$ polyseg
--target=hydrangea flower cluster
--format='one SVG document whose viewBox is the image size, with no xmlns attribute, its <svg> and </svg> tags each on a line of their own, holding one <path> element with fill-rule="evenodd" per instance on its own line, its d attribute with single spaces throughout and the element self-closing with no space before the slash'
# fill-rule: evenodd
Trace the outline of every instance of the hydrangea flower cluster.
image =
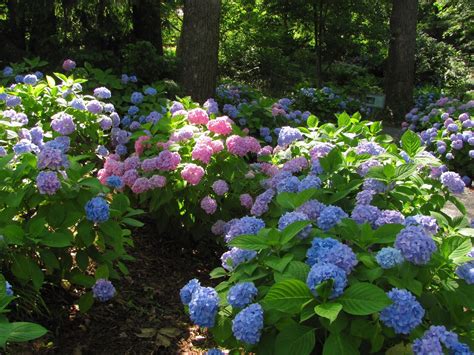
<svg viewBox="0 0 474 355">
<path fill-rule="evenodd" d="M 307 257 L 306 263 L 311 266 L 312 266 L 319 262 L 336 265 L 348 275 L 353 271 L 358 262 L 355 254 L 350 247 L 330 237 L 328 238 L 313 238 L 311 247 L 308 250 L 306 255 Z"/>
<path fill-rule="evenodd" d="M 324 208 L 321 212 L 317 220 L 317 226 L 326 232 L 335 226 L 343 219 L 348 217 L 347 213 L 344 212 L 340 207 L 336 206 L 329 205 Z"/>
<path fill-rule="evenodd" d="M 467 284 L 472 285 L 474 284 L 474 260 L 473 260 L 460 265 L 456 270 L 456 274 L 467 283 Z"/>
<path fill-rule="evenodd" d="M 232 307 L 237 308 L 243 308 L 252 302 L 256 296 L 258 292 L 257 288 L 255 286 L 252 282 L 243 282 L 235 285 L 230 289 L 227 295 L 227 300 Z"/>
<path fill-rule="evenodd" d="M 308 221 L 308 216 L 303 213 L 294 211 L 296 212 L 288 212 L 281 216 L 278 222 L 278 228 L 279 230 L 283 230 L 290 225 L 298 221 Z M 311 225 L 308 225 L 302 230 L 298 233 L 299 238 L 304 238 L 308 237 L 311 231 Z"/>
<path fill-rule="evenodd" d="M 386 294 L 392 300 L 392 304 L 388 306 L 380 312 L 380 319 L 387 327 L 391 327 L 398 334 L 408 334 L 416 327 L 421 324 L 425 311 L 413 295 L 408 290 L 394 288 Z"/>
<path fill-rule="evenodd" d="M 319 296 L 316 289 L 323 281 L 333 280 L 333 284 L 332 289 L 330 296 L 331 299 L 339 296 L 343 293 L 345 288 L 347 285 L 347 277 L 345 271 L 334 264 L 319 262 L 312 266 L 308 275 L 306 282 L 309 288 L 315 296 Z"/>
<path fill-rule="evenodd" d="M 116 292 L 115 288 L 111 282 L 105 279 L 98 279 L 92 288 L 93 296 L 101 302 L 106 302 L 113 298 L 115 296 Z"/>
<path fill-rule="evenodd" d="M 265 222 L 261 219 L 254 217 L 246 216 L 239 219 L 233 220 L 228 223 L 228 229 L 224 237 L 226 242 L 230 241 L 236 237 L 242 235 L 256 235 L 259 231 L 265 227 Z"/>
<path fill-rule="evenodd" d="M 191 320 L 197 325 L 204 327 L 213 327 L 215 323 L 215 319 L 217 314 L 219 302 L 219 298 L 217 292 L 213 288 L 209 287 L 197 287 L 192 294 L 191 300 L 189 303 L 189 311 Z"/>
<path fill-rule="evenodd" d="M 437 249 L 436 245 L 432 238 L 426 233 L 423 227 L 419 226 L 408 226 L 401 231 L 396 237 L 395 246 L 398 250 L 400 250 L 404 258 L 416 265 L 423 265 L 428 263 L 431 258 L 431 256 Z"/>
<path fill-rule="evenodd" d="M 401 252 L 401 251 L 395 248 L 391 247 L 385 247 L 380 250 L 376 255 L 376 260 L 379 265 L 384 269 L 389 269 L 401 264 L 405 261 Z"/>
<path fill-rule="evenodd" d="M 259 342 L 263 325 L 263 309 L 259 304 L 255 303 L 245 308 L 237 314 L 232 323 L 232 331 L 236 339 L 245 343 L 250 344 L 256 344 Z"/>
<path fill-rule="evenodd" d="M 422 337 L 414 340 L 412 348 L 415 355 L 421 355 L 444 354 L 443 345 L 453 354 L 460 355 L 468 355 L 472 354 L 467 344 L 459 342 L 457 334 L 449 331 L 443 326 L 437 326 L 433 325 L 426 331 Z"/>
<path fill-rule="evenodd" d="M 107 202 L 104 198 L 100 197 L 94 197 L 86 203 L 85 207 L 86 217 L 89 220 L 95 223 L 100 223 L 104 222 L 108 220 L 110 216 L 109 206 Z"/>
<path fill-rule="evenodd" d="M 287 146 L 295 141 L 300 140 L 304 137 L 303 136 L 302 134 L 298 129 L 287 126 L 285 126 L 281 128 L 281 129 L 278 136 L 278 145 L 284 147 L 282 146 Z"/>
</svg>

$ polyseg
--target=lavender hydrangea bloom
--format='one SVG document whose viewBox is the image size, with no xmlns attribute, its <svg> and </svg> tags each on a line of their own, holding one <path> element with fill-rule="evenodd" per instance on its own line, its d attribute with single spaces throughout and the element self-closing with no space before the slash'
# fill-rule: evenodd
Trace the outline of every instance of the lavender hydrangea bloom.
<svg viewBox="0 0 474 355">
<path fill-rule="evenodd" d="M 109 153 L 108 149 L 104 146 L 103 145 L 99 145 L 96 149 L 96 154 L 102 157 L 106 157 Z"/>
<path fill-rule="evenodd" d="M 31 85 L 35 85 L 37 83 L 38 79 L 36 75 L 32 74 L 28 74 L 23 78 L 23 82 L 26 84 Z"/>
<path fill-rule="evenodd" d="M 194 291 L 189 305 L 190 319 L 197 325 L 204 327 L 213 327 L 215 323 L 215 319 L 218 311 L 219 302 L 219 298 L 217 292 L 213 288 L 209 287 L 200 287 Z"/>
<path fill-rule="evenodd" d="M 357 154 L 367 154 L 376 156 L 386 152 L 386 150 L 377 143 L 364 140 L 363 140 L 359 142 L 359 143 L 355 150 L 356 150 Z"/>
<path fill-rule="evenodd" d="M 252 282 L 243 282 L 235 285 L 230 289 L 227 295 L 227 300 L 230 305 L 235 308 L 243 308 L 252 302 L 258 292 L 257 288 L 255 286 Z"/>
<path fill-rule="evenodd" d="M 409 226 L 405 228 L 396 236 L 395 247 L 401 251 L 404 258 L 416 265 L 422 265 L 428 263 L 432 255 L 436 250 L 436 245 L 430 236 L 427 235 L 423 227 L 417 226 Z"/>
<path fill-rule="evenodd" d="M 226 242 L 230 241 L 236 237 L 242 235 L 256 235 L 261 229 L 265 227 L 265 222 L 261 219 L 254 217 L 246 216 L 237 220 L 232 223 L 229 230 L 224 237 Z"/>
<path fill-rule="evenodd" d="M 376 167 L 381 166 L 381 163 L 378 161 L 374 159 L 371 159 L 364 162 L 358 167 L 357 172 L 360 176 L 365 176 L 372 167 Z"/>
<path fill-rule="evenodd" d="M 268 206 L 272 200 L 275 194 L 274 190 L 272 189 L 267 189 L 266 191 L 256 197 L 255 201 L 251 209 L 251 214 L 256 216 L 260 216 L 263 214 L 268 211 Z"/>
<path fill-rule="evenodd" d="M 421 305 L 408 290 L 394 288 L 386 294 L 392 301 L 393 303 L 385 308 L 380 313 L 380 319 L 386 326 L 394 329 L 395 333 L 400 334 L 408 334 L 421 323 L 425 312 Z"/>
<path fill-rule="evenodd" d="M 60 136 L 50 141 L 46 142 L 44 146 L 47 147 L 61 150 L 64 154 L 65 153 L 69 150 L 70 146 L 70 138 L 66 136 Z"/>
<path fill-rule="evenodd" d="M 196 279 L 191 279 L 180 291 L 180 296 L 181 300 L 184 305 L 189 305 L 190 301 L 191 303 L 192 296 L 195 291 L 201 287 L 200 282 Z"/>
<path fill-rule="evenodd" d="M 474 260 L 465 263 L 457 267 L 456 272 L 456 274 L 468 284 L 470 285 L 474 284 Z"/>
<path fill-rule="evenodd" d="M 286 146 L 292 143 L 297 140 L 301 140 L 303 137 L 301 133 L 298 129 L 287 126 L 285 126 L 281 128 L 281 129 L 278 136 L 278 145 L 281 146 Z"/>
<path fill-rule="evenodd" d="M 39 151 L 38 147 L 26 139 L 21 139 L 20 141 L 13 146 L 13 150 L 16 155 L 19 155 L 30 152 L 37 152 Z"/>
<path fill-rule="evenodd" d="M 133 104 L 136 105 L 141 104 L 139 103 L 143 102 L 144 98 L 143 94 L 142 94 L 139 92 L 133 92 L 130 99 Z"/>
<path fill-rule="evenodd" d="M 111 282 L 105 279 L 98 279 L 95 284 L 92 288 L 93 296 L 101 302 L 105 302 L 108 301 L 113 298 L 116 292 L 115 288 Z"/>
<path fill-rule="evenodd" d="M 317 223 L 318 227 L 325 231 L 327 231 L 337 225 L 343 218 L 347 218 L 349 216 L 341 208 L 337 206 L 329 205 L 324 208 L 321 212 L 319 218 L 318 216 Z"/>
<path fill-rule="evenodd" d="M 93 93 L 95 97 L 102 99 L 107 99 L 111 98 L 111 91 L 105 87 L 99 87 L 95 89 Z"/>
<path fill-rule="evenodd" d="M 44 169 L 48 168 L 53 170 L 63 168 L 68 168 L 69 164 L 67 157 L 60 149 L 52 148 L 47 146 L 42 149 L 38 155 L 37 165 L 38 169 Z"/>
<path fill-rule="evenodd" d="M 113 124 L 112 120 L 111 118 L 106 116 L 102 116 L 100 119 L 99 123 L 100 127 L 104 130 L 108 130 L 112 128 Z"/>
<path fill-rule="evenodd" d="M 297 192 L 300 185 L 300 181 L 297 177 L 293 176 L 289 176 L 289 177 L 283 179 L 279 181 L 276 185 L 276 186 L 278 193 L 287 192 L 293 192 L 291 193 Z"/>
<path fill-rule="evenodd" d="M 13 96 L 9 95 L 9 97 L 8 95 L 5 101 L 7 107 L 13 107 L 18 106 L 20 105 L 22 101 L 20 97 L 16 96 Z"/>
<path fill-rule="evenodd" d="M 44 194 L 53 195 L 60 189 L 61 185 L 56 172 L 50 171 L 41 171 L 38 175 L 36 181 L 38 189 L 40 194 Z"/>
<path fill-rule="evenodd" d="M 63 112 L 61 112 L 52 116 L 52 120 L 51 125 L 52 129 L 62 135 L 68 135 L 74 132 L 76 128 L 76 126 L 71 115 L 68 114 Z"/>
<path fill-rule="evenodd" d="M 279 230 L 283 230 L 288 226 L 298 221 L 308 221 L 308 217 L 306 214 L 299 212 L 288 212 L 281 216 L 278 223 L 278 228 Z M 311 231 L 311 225 L 308 225 L 302 230 L 297 234 L 301 238 L 307 238 Z"/>
<path fill-rule="evenodd" d="M 384 269 L 389 269 L 394 267 L 402 263 L 403 263 L 404 259 L 401 253 L 398 249 L 390 247 L 385 247 L 380 250 L 376 255 L 376 260 L 379 265 Z"/>
<path fill-rule="evenodd" d="M 173 114 L 178 111 L 183 110 L 184 110 L 184 106 L 179 102 L 174 101 L 172 105 L 169 110 L 171 114 Z"/>
<path fill-rule="evenodd" d="M 206 110 L 209 115 L 212 114 L 217 114 L 219 110 L 218 104 L 214 99 L 210 98 L 205 102 L 203 106 Z"/>
<path fill-rule="evenodd" d="M 102 105 L 99 101 L 95 100 L 90 100 L 86 105 L 86 107 L 87 111 L 92 112 L 90 113 L 97 114 L 102 113 L 103 109 Z"/>
<path fill-rule="evenodd" d="M 256 344 L 259 342 L 263 325 L 263 311 L 262 307 L 258 304 L 253 304 L 243 309 L 243 310 L 238 313 L 232 323 L 232 330 L 234 335 L 237 340 L 244 342 L 248 344 Z"/>
<path fill-rule="evenodd" d="M 452 172 L 445 172 L 441 174 L 440 179 L 441 183 L 451 191 L 452 193 L 459 194 L 464 192 L 465 185 L 462 179 L 459 174 Z"/>
<path fill-rule="evenodd" d="M 2 157 L 6 156 L 7 153 L 5 148 L 2 146 L 0 146 L 0 157 Z"/>
<path fill-rule="evenodd" d="M 223 180 L 218 180 L 214 182 L 212 186 L 213 191 L 219 196 L 221 196 L 228 192 L 229 188 L 228 184 Z"/>
<path fill-rule="evenodd" d="M 352 212 L 351 217 L 356 223 L 360 224 L 369 223 L 373 227 L 375 227 L 377 221 L 381 215 L 381 211 L 377 207 L 369 205 L 356 205 Z"/>
<path fill-rule="evenodd" d="M 363 189 L 366 190 L 371 190 L 376 192 L 377 193 L 382 193 L 387 191 L 388 190 L 388 186 L 382 182 L 378 180 L 370 178 L 369 179 L 365 179 L 363 183 Z"/>
<path fill-rule="evenodd" d="M 372 202 L 373 198 L 373 197 L 376 193 L 375 191 L 371 190 L 363 190 L 356 195 L 356 203 L 359 205 L 368 205 Z"/>
<path fill-rule="evenodd" d="M 321 180 L 317 177 L 312 175 L 308 175 L 302 180 L 301 181 L 298 187 L 298 192 L 299 192 L 310 189 L 316 189 L 320 188 L 321 184 Z"/>
<path fill-rule="evenodd" d="M 422 337 L 414 340 L 412 348 L 415 355 L 425 355 L 444 354 L 442 346 L 443 345 L 450 350 L 449 354 L 462 355 L 471 355 L 472 353 L 467 344 L 461 343 L 459 342 L 457 334 L 449 331 L 443 326 L 435 326 L 433 325 L 426 331 Z"/>
<path fill-rule="evenodd" d="M 309 288 L 316 297 L 320 296 L 317 294 L 316 287 L 325 281 L 333 279 L 333 284 L 331 294 L 329 298 L 335 298 L 341 295 L 347 285 L 347 278 L 346 273 L 342 269 L 335 265 L 326 263 L 317 263 L 312 266 L 310 271 L 308 274 L 306 282 Z"/>
<path fill-rule="evenodd" d="M 432 235 L 435 235 L 438 231 L 438 227 L 436 219 L 430 216 L 420 215 L 416 215 L 414 216 L 410 216 L 406 218 L 404 222 L 405 226 L 418 225 L 422 227 L 423 227 L 426 232 Z"/>
<path fill-rule="evenodd" d="M 86 217 L 89 220 L 95 223 L 99 223 L 104 222 L 108 220 L 110 215 L 109 206 L 106 200 L 101 197 L 94 197 L 86 203 L 85 207 Z"/>
<path fill-rule="evenodd" d="M 399 212 L 395 210 L 383 210 L 376 221 L 375 222 L 375 227 L 378 228 L 386 224 L 403 224 L 405 219 L 403 215 Z"/>
<path fill-rule="evenodd" d="M 225 270 L 231 271 L 236 268 L 240 264 L 250 260 L 256 257 L 257 253 L 255 251 L 245 250 L 233 247 L 228 251 L 221 256 L 222 266 Z"/>
<path fill-rule="evenodd" d="M 128 150 L 126 146 L 122 144 L 120 144 L 116 146 L 115 153 L 121 156 L 126 155 Z"/>
<path fill-rule="evenodd" d="M 306 263 L 311 266 L 319 262 L 321 262 L 335 265 L 342 269 L 347 275 L 351 273 L 354 268 L 357 264 L 356 256 L 350 247 L 332 238 L 313 238 L 312 245 L 308 250 Z"/>
<path fill-rule="evenodd" d="M 326 206 L 318 201 L 316 200 L 309 200 L 302 205 L 297 208 L 295 212 L 300 212 L 305 214 L 308 218 L 308 219 L 312 221 L 316 221 L 318 217 L 319 217 L 321 212 Z"/>
<path fill-rule="evenodd" d="M 31 136 L 32 143 L 38 146 L 42 146 L 43 140 L 43 131 L 41 127 L 37 126 L 36 126 L 32 128 L 31 128 L 29 132 Z"/>
<path fill-rule="evenodd" d="M 73 108 L 79 110 L 86 110 L 86 106 L 84 102 L 81 98 L 75 98 L 68 104 Z"/>
</svg>

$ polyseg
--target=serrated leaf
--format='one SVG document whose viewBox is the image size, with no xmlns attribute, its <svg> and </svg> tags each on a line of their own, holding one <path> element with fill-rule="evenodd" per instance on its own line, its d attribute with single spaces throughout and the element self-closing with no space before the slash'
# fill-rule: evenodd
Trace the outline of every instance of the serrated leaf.
<svg viewBox="0 0 474 355">
<path fill-rule="evenodd" d="M 272 286 L 263 300 L 264 307 L 268 309 L 276 309 L 282 312 L 294 314 L 299 312 L 303 304 L 312 299 L 313 299 L 313 296 L 305 283 L 299 280 L 296 280 L 285 280 L 277 283 Z"/>
<path fill-rule="evenodd" d="M 342 304 L 345 312 L 354 315 L 368 315 L 380 311 L 392 303 L 384 291 L 379 287 L 372 284 L 360 282 L 362 283 L 357 283 L 349 287 L 337 301 Z"/>
<path fill-rule="evenodd" d="M 299 325 L 291 325 L 281 330 L 281 331 L 277 336 L 275 342 L 275 355 L 287 355 L 291 354 L 306 355 L 311 353 L 315 345 L 315 328 Z"/>
<path fill-rule="evenodd" d="M 342 305 L 339 303 L 326 303 L 318 305 L 314 308 L 315 313 L 320 316 L 329 319 L 330 323 L 331 323 L 335 320 L 336 320 L 339 313 L 342 309 Z"/>
<path fill-rule="evenodd" d="M 270 247 L 265 239 L 260 236 L 250 235 L 243 235 L 235 238 L 228 242 L 229 246 L 235 247 L 246 250 L 254 250 L 256 251 L 266 249 Z"/>
</svg>

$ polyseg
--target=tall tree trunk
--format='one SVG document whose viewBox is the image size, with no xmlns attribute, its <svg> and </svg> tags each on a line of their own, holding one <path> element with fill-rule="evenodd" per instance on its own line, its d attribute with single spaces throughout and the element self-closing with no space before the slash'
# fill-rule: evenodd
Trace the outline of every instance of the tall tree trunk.
<svg viewBox="0 0 474 355">
<path fill-rule="evenodd" d="M 191 95 L 193 99 L 202 102 L 214 95 L 217 81 L 219 37 L 219 28 L 221 4 L 220 0 L 184 0 L 184 15 L 183 26 L 179 46 L 180 71 L 181 75 L 180 82 L 186 94 Z"/>
<path fill-rule="evenodd" d="M 418 8 L 418 0 L 393 0 L 393 6 L 390 21 L 390 32 L 391 34 L 389 52 L 386 69 L 385 80 L 386 105 L 388 110 L 390 110 L 395 120 L 402 120 L 413 104 L 413 93 L 415 68 L 416 32 Z"/>
<path fill-rule="evenodd" d="M 163 43 L 161 23 L 161 0 L 134 0 L 132 6 L 133 34 L 136 40 L 141 40 L 151 42 L 157 50 L 159 55 L 163 55 Z"/>
</svg>

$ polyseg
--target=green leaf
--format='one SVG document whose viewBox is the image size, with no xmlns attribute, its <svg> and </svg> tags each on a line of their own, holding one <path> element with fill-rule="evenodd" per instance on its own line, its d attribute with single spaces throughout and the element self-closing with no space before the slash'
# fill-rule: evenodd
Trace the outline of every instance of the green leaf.
<svg viewBox="0 0 474 355">
<path fill-rule="evenodd" d="M 286 256 L 280 257 L 272 255 L 269 256 L 264 259 L 264 264 L 275 270 L 282 273 L 287 266 L 292 260 L 294 256 L 291 254 L 287 254 Z"/>
<path fill-rule="evenodd" d="M 275 284 L 272 286 L 263 300 L 264 307 L 268 309 L 275 309 L 284 312 L 294 314 L 299 312 L 303 304 L 312 299 L 313 299 L 313 296 L 305 283 L 299 280 L 285 280 Z"/>
<path fill-rule="evenodd" d="M 44 280 L 44 274 L 35 262 L 31 259 L 25 256 L 21 255 L 15 255 L 13 259 L 12 272 L 19 280 L 25 283 L 31 280 L 36 290 L 40 289 Z"/>
<path fill-rule="evenodd" d="M 401 145 L 402 149 L 411 157 L 414 157 L 421 146 L 421 140 L 419 136 L 414 132 L 411 130 L 407 130 L 402 136 L 400 142 L 401 140 Z"/>
<path fill-rule="evenodd" d="M 385 224 L 380 227 L 373 232 L 373 239 L 374 243 L 381 244 L 392 244 L 395 240 L 397 235 L 404 227 L 403 225 L 397 224 Z"/>
<path fill-rule="evenodd" d="M 318 305 L 314 308 L 315 313 L 320 316 L 329 319 L 330 323 L 331 323 L 335 320 L 336 320 L 339 313 L 342 309 L 342 305 L 339 303 L 326 303 Z"/>
<path fill-rule="evenodd" d="M 235 238 L 228 243 L 230 246 L 240 248 L 246 250 L 254 250 L 256 251 L 266 249 L 270 247 L 265 239 L 260 236 L 250 235 L 243 235 Z"/>
<path fill-rule="evenodd" d="M 141 227 L 145 224 L 144 223 L 138 220 L 130 218 L 125 218 L 121 221 L 124 223 L 134 227 Z"/>
<path fill-rule="evenodd" d="M 345 127 L 350 124 L 350 116 L 345 112 L 342 113 L 338 115 L 337 116 L 338 127 L 341 128 Z"/>
<path fill-rule="evenodd" d="M 324 343 L 323 355 L 352 355 L 359 354 L 358 348 L 354 345 L 349 336 L 339 333 L 331 333 Z"/>
<path fill-rule="evenodd" d="M 411 163 L 410 164 L 406 164 L 398 166 L 395 169 L 395 174 L 393 178 L 394 180 L 398 180 L 402 181 L 407 179 L 408 178 L 413 175 L 416 170 L 417 166 L 415 164 Z"/>
<path fill-rule="evenodd" d="M 50 77 L 52 76 L 46 75 L 46 79 L 49 87 L 51 88 L 55 87 L 55 82 L 54 78 Z"/>
<path fill-rule="evenodd" d="M 130 202 L 127 196 L 123 194 L 115 194 L 114 197 L 110 207 L 112 209 L 118 210 L 121 214 L 125 213 L 130 205 Z"/>
<path fill-rule="evenodd" d="M 310 268 L 306 263 L 299 261 L 295 260 L 291 261 L 285 271 L 281 274 L 275 273 L 275 281 L 278 282 L 285 280 L 292 279 L 296 279 L 305 282 Z"/>
<path fill-rule="evenodd" d="M 87 292 L 80 298 L 78 302 L 79 310 L 84 313 L 88 311 L 92 306 L 94 302 L 94 300 L 92 292 Z"/>
<path fill-rule="evenodd" d="M 100 230 L 103 232 L 107 235 L 113 238 L 116 238 L 122 236 L 122 230 L 119 224 L 112 220 L 110 220 L 106 222 L 99 225 Z"/>
<path fill-rule="evenodd" d="M 382 289 L 372 284 L 366 283 L 357 283 L 347 289 L 344 293 L 337 301 L 343 305 L 344 312 L 354 315 L 368 315 L 380 311 L 392 303 L 391 301 Z"/>
<path fill-rule="evenodd" d="M 107 265 L 105 264 L 98 266 L 95 273 L 95 276 L 96 280 L 101 279 L 108 279 L 109 277 L 109 269 Z"/>
<path fill-rule="evenodd" d="M 307 226 L 312 223 L 309 221 L 297 221 L 287 226 L 281 233 L 281 244 L 284 245 L 288 243 L 290 241 L 301 231 Z"/>
<path fill-rule="evenodd" d="M 303 355 L 311 354 L 314 348 L 315 344 L 315 328 L 299 325 L 293 325 L 283 328 L 276 337 L 275 346 L 275 355 L 288 355 L 292 354 Z"/>
<path fill-rule="evenodd" d="M 227 273 L 225 269 L 221 267 L 218 267 L 211 271 L 210 274 L 211 279 L 214 279 L 224 277 L 228 274 Z"/>
<path fill-rule="evenodd" d="M 309 128 L 315 128 L 317 126 L 318 122 L 318 120 L 316 116 L 312 115 L 310 115 L 307 120 L 307 124 Z"/>
<path fill-rule="evenodd" d="M 10 224 L 4 228 L 0 231 L 0 234 L 4 236 L 7 244 L 23 245 L 24 243 L 24 234 L 25 234 L 22 228 L 18 225 L 14 224 Z"/>
<path fill-rule="evenodd" d="M 40 337 L 47 333 L 47 331 L 45 328 L 38 324 L 26 322 L 15 322 L 13 323 L 0 323 L 0 337 L 5 338 L 7 342 L 24 342 L 32 340 Z"/>
<path fill-rule="evenodd" d="M 68 230 L 62 230 L 64 231 L 60 231 L 53 233 L 49 233 L 49 232 L 41 238 L 41 244 L 52 247 L 56 247 L 61 248 L 67 247 L 71 245 L 73 240 L 73 236 L 71 232 Z"/>
</svg>

